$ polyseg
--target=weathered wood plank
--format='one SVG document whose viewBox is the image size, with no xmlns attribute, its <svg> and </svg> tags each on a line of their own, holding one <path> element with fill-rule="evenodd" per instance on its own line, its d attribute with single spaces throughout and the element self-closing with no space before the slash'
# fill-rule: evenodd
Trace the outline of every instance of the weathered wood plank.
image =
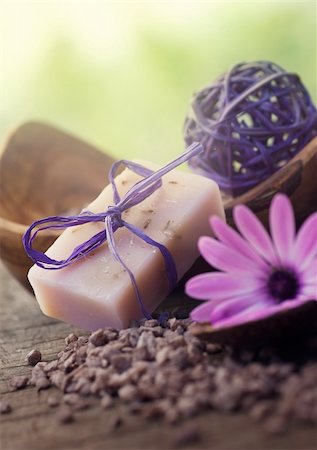
<svg viewBox="0 0 317 450">
<path fill-rule="evenodd" d="M 35 347 L 41 351 L 44 360 L 52 360 L 64 346 L 63 339 L 68 333 L 81 331 L 74 327 L 44 317 L 31 295 L 17 284 L 4 268 L 0 265 L 1 293 L 1 330 L 0 337 L 2 369 L 0 383 L 1 397 L 12 405 L 12 413 L 1 417 L 1 446 L 2 450 L 85 449 L 172 449 L 175 427 L 163 424 L 159 421 L 145 423 L 136 416 L 124 414 L 124 425 L 116 431 L 109 431 L 108 423 L 113 411 L 102 411 L 98 406 L 98 400 L 91 400 L 91 408 L 77 413 L 75 422 L 64 426 L 58 424 L 54 415 L 54 410 L 48 407 L 46 402 L 47 396 L 53 392 L 59 394 L 55 389 L 38 393 L 35 388 L 28 387 L 24 390 L 12 392 L 9 381 L 12 376 L 19 374 L 30 374 L 31 370 L 26 364 L 24 359 L 27 352 Z M 201 441 L 190 448 L 244 449 L 316 449 L 316 430 L 297 424 L 285 435 L 277 437 L 267 436 L 259 426 L 250 422 L 247 416 L 218 414 L 209 412 L 191 420 L 200 427 L 202 437 Z M 120 413 L 120 404 L 116 408 Z"/>
</svg>

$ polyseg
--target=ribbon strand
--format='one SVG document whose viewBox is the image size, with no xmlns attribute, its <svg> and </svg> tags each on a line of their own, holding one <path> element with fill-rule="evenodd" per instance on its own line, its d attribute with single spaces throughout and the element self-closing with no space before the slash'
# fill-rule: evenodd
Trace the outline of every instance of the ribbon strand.
<svg viewBox="0 0 317 450">
<path fill-rule="evenodd" d="M 151 170 L 137 163 L 125 160 L 121 160 L 114 163 L 109 172 L 109 180 L 113 189 L 113 206 L 109 206 L 106 211 L 99 213 L 93 213 L 84 209 L 79 215 L 69 216 L 52 216 L 33 222 L 23 236 L 23 244 L 27 254 L 38 267 L 50 270 L 56 270 L 64 268 L 78 261 L 107 241 L 109 250 L 114 258 L 120 263 L 129 276 L 137 300 L 143 315 L 147 318 L 151 317 L 144 305 L 133 273 L 121 258 L 117 250 L 114 235 L 118 228 L 124 227 L 148 244 L 157 248 L 160 252 L 164 259 L 167 277 L 170 291 L 177 285 L 177 273 L 174 260 L 170 252 L 165 246 L 151 238 L 136 226 L 122 219 L 122 212 L 142 202 L 162 186 L 162 177 L 175 168 L 203 151 L 203 145 L 194 142 L 183 154 L 160 169 L 156 171 Z M 66 259 L 56 260 L 33 248 L 33 242 L 39 232 L 49 229 L 63 229 L 93 222 L 104 222 L 105 229 L 97 233 L 89 239 L 76 247 Z M 115 181 L 115 175 L 120 164 L 131 170 L 144 178 L 137 182 L 121 199 Z"/>
</svg>

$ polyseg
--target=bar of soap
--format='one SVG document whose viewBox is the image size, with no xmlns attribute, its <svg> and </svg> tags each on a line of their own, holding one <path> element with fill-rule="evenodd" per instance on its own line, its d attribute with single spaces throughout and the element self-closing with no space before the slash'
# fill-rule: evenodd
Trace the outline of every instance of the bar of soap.
<svg viewBox="0 0 317 450">
<path fill-rule="evenodd" d="M 57 270 L 47 270 L 34 265 L 30 270 L 28 276 L 41 310 L 47 315 L 92 331 L 102 327 L 109 326 L 121 329 L 129 326 L 130 322 L 142 317 L 129 276 L 111 254 L 106 242 L 97 249 L 81 260 L 65 268 Z M 169 248 L 176 265 L 179 280 L 198 257 L 197 240 L 202 235 L 211 235 L 208 218 L 214 214 L 225 217 L 218 185 L 210 179 L 194 174 L 174 170 L 162 177 L 163 185 L 144 201 L 123 213 L 123 219 L 137 226 L 152 238 Z M 126 264 L 133 272 L 144 304 L 149 312 L 153 311 L 168 294 L 168 283 L 163 258 L 159 250 L 143 241 L 125 228 L 119 228 L 115 233 L 115 239 L 118 252 Z M 82 225 L 67 229 L 57 239 L 45 254 L 55 259 L 65 259 L 74 248 L 105 228 L 101 222 Z M 113 192 L 110 184 L 101 193 L 86 209 L 96 213 L 104 211 L 113 203 Z M 121 196 L 127 192 L 141 177 L 127 169 L 115 178 Z M 153 164 L 142 163 L 153 169 Z"/>
</svg>

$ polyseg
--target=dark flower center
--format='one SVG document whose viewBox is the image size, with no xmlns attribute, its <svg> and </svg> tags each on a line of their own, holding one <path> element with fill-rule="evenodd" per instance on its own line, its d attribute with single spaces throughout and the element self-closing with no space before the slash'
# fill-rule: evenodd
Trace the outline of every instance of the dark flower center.
<svg viewBox="0 0 317 450">
<path fill-rule="evenodd" d="M 299 289 L 299 284 L 298 279 L 296 275 L 291 269 L 274 269 L 269 278 L 268 283 L 268 289 L 271 296 L 279 303 L 280 303 L 288 299 L 292 299 L 296 297 L 298 293 Z"/>
</svg>

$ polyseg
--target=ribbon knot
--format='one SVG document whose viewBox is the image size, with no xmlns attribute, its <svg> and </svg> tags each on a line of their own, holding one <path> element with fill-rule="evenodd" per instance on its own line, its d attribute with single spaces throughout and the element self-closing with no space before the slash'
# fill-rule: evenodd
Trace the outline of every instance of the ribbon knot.
<svg viewBox="0 0 317 450">
<path fill-rule="evenodd" d="M 113 226 L 113 227 L 118 228 L 123 227 L 122 214 L 121 208 L 116 205 L 112 206 L 109 206 L 107 210 L 107 212 L 111 217 L 111 222 Z"/>
<path fill-rule="evenodd" d="M 109 172 L 109 180 L 112 186 L 114 205 L 108 207 L 105 212 L 95 213 L 85 210 L 78 215 L 72 216 L 52 216 L 33 222 L 23 236 L 23 244 L 26 252 L 36 265 L 45 269 L 55 270 L 64 268 L 78 261 L 107 241 L 109 250 L 113 256 L 125 270 L 129 277 L 142 313 L 147 319 L 151 316 L 144 305 L 133 273 L 126 264 L 117 251 L 114 234 L 118 228 L 124 227 L 148 244 L 157 248 L 163 257 L 170 291 L 177 285 L 177 272 L 173 258 L 169 250 L 162 244 L 154 240 L 135 225 L 125 221 L 121 216 L 124 211 L 140 203 L 156 191 L 162 184 L 162 176 L 203 151 L 203 145 L 194 142 L 183 154 L 156 172 L 137 163 L 125 160 L 121 160 L 114 163 Z M 63 229 L 93 222 L 105 222 L 105 229 L 99 232 L 83 243 L 77 246 L 65 260 L 55 260 L 44 253 L 33 248 L 33 242 L 39 232 L 49 229 Z M 142 177 L 121 199 L 115 181 L 115 174 L 119 165 L 121 164 Z"/>
</svg>

